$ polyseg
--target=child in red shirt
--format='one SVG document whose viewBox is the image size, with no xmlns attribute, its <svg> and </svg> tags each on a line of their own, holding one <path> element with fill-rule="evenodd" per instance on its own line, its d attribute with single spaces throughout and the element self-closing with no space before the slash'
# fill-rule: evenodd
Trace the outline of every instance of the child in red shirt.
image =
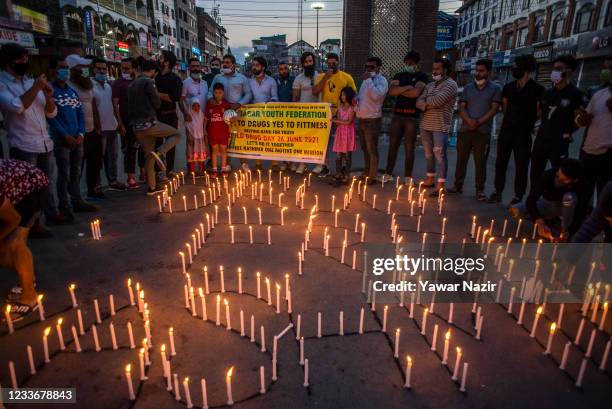
<svg viewBox="0 0 612 409">
<path fill-rule="evenodd" d="M 224 112 L 230 108 L 230 104 L 224 99 L 224 88 L 222 83 L 216 83 L 213 88 L 213 97 L 206 104 L 204 124 L 205 133 L 207 133 L 209 142 L 212 147 L 212 156 L 211 161 L 213 177 L 217 176 L 218 170 L 217 165 L 218 157 L 221 156 L 221 169 L 223 174 L 227 174 L 231 169 L 227 162 L 227 147 L 229 139 L 229 126 L 224 120 Z"/>
</svg>

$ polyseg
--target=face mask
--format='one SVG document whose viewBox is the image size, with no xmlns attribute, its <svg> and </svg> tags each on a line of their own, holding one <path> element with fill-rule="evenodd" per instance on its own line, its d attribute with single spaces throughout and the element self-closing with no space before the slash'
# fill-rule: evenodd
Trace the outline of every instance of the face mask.
<svg viewBox="0 0 612 409">
<path fill-rule="evenodd" d="M 90 76 L 89 69 L 90 68 L 82 68 L 82 71 L 81 76 L 86 78 Z"/>
<path fill-rule="evenodd" d="M 563 80 L 563 72 L 561 71 L 552 70 L 550 76 L 551 82 L 556 85 L 557 84 Z"/>
<path fill-rule="evenodd" d="M 211 73 L 215 75 L 219 74 L 220 72 L 220 68 L 216 67 L 212 67 L 211 69 Z"/>
<path fill-rule="evenodd" d="M 131 74 L 129 73 L 122 73 L 122 78 L 125 80 L 131 80 L 132 78 Z"/>
<path fill-rule="evenodd" d="M 307 77 L 312 77 L 314 73 L 315 70 L 314 66 L 304 66 L 304 72 Z"/>
<path fill-rule="evenodd" d="M 329 67 L 334 73 L 338 71 L 338 66 L 335 64 L 331 64 L 333 65 L 329 65 Z"/>
<path fill-rule="evenodd" d="M 512 67 L 511 72 L 513 78 L 518 79 L 522 78 L 525 72 L 524 70 L 518 67 Z"/>
<path fill-rule="evenodd" d="M 59 68 L 57 71 L 57 79 L 63 81 L 67 81 L 70 77 L 70 70 L 66 68 Z"/>
<path fill-rule="evenodd" d="M 416 71 L 416 67 L 413 65 L 408 65 L 404 66 L 404 71 L 408 73 L 414 73 Z"/>
<path fill-rule="evenodd" d="M 432 78 L 435 81 L 440 81 L 442 79 L 442 75 L 433 75 Z"/>
<path fill-rule="evenodd" d="M 612 80 L 612 70 L 610 69 L 602 69 L 600 72 L 600 83 L 605 84 L 610 83 Z"/>
<path fill-rule="evenodd" d="M 232 73 L 232 69 L 230 68 L 224 68 L 220 71 L 224 74 L 228 75 Z"/>
<path fill-rule="evenodd" d="M 106 81 L 108 77 L 109 76 L 105 73 L 96 73 L 95 75 L 95 79 L 98 81 Z"/>
<path fill-rule="evenodd" d="M 198 72 L 192 72 L 191 71 L 190 76 L 193 80 L 199 81 L 201 77 L 201 74 Z"/>
<path fill-rule="evenodd" d="M 376 76 L 376 72 L 369 72 L 370 78 L 372 78 Z"/>
<path fill-rule="evenodd" d="M 25 62 L 27 63 L 14 63 L 12 64 L 12 68 L 15 72 L 17 75 L 22 76 L 26 74 L 29 68 L 29 62 Z"/>
</svg>

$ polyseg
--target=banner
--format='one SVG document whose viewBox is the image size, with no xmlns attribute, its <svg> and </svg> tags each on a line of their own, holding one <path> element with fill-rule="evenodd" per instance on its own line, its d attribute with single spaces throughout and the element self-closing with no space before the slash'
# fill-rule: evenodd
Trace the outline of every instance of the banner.
<svg viewBox="0 0 612 409">
<path fill-rule="evenodd" d="M 230 126 L 230 139 L 228 147 L 228 155 L 233 157 L 324 164 L 331 124 L 331 112 L 330 105 L 326 103 L 278 103 L 274 102 L 245 105 L 240 110 L 240 118 Z"/>
</svg>

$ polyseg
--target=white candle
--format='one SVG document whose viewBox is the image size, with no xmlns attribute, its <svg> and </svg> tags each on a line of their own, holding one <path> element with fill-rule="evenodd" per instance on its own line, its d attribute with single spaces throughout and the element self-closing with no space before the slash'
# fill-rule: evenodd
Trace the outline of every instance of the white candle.
<svg viewBox="0 0 612 409">
<path fill-rule="evenodd" d="M 460 364 L 461 359 L 462 355 L 461 347 L 457 347 L 456 350 L 456 356 L 455 363 L 453 369 L 452 379 L 453 381 L 457 381 L 458 379 Z"/>
<path fill-rule="evenodd" d="M 466 390 L 466 384 L 468 369 L 468 364 L 466 361 L 463 366 L 463 371 L 461 381 L 460 391 L 463 392 L 467 391 Z"/>
<path fill-rule="evenodd" d="M 439 330 L 438 324 L 435 324 L 434 327 L 432 339 L 432 344 L 430 349 L 433 351 L 436 351 L 437 346 L 437 342 L 438 328 Z"/>
<path fill-rule="evenodd" d="M 603 311 L 602 315 L 598 329 L 601 331 L 603 331 L 606 318 L 608 311 L 608 302 L 606 301 L 603 305 Z"/>
<path fill-rule="evenodd" d="M 395 338 L 394 353 L 394 357 L 397 358 L 399 357 L 399 349 L 400 333 L 400 329 L 398 328 L 396 329 Z"/>
<path fill-rule="evenodd" d="M 51 328 L 47 327 L 44 332 L 43 339 L 44 360 L 45 363 L 49 363 L 50 361 L 49 349 L 48 344 L 48 337 L 51 330 Z"/>
<path fill-rule="evenodd" d="M 182 197 L 184 205 L 184 209 L 185 213 L 187 210 L 187 206 L 186 197 L 184 194 Z"/>
<path fill-rule="evenodd" d="M 301 336 L 299 341 L 300 351 L 300 357 L 299 364 L 303 366 L 304 364 L 304 338 L 302 337 Z"/>
<path fill-rule="evenodd" d="M 268 245 L 271 245 L 271 226 L 267 226 Z"/>
<path fill-rule="evenodd" d="M 578 376 L 575 384 L 577 388 L 578 387 L 581 387 L 586 369 L 588 359 L 584 357 L 581 363 Z"/>
<path fill-rule="evenodd" d="M 128 321 L 127 324 L 128 335 L 130 344 L 130 349 L 134 349 L 135 348 L 135 344 L 134 339 L 132 326 L 131 322 Z"/>
<path fill-rule="evenodd" d="M 420 231 L 421 220 L 421 216 L 419 214 L 417 221 L 417 227 L 416 232 L 419 233 Z"/>
<path fill-rule="evenodd" d="M 260 366 L 260 394 L 264 394 L 266 393 L 265 384 L 265 370 L 264 366 Z"/>
<path fill-rule="evenodd" d="M 276 314 L 280 314 L 280 286 L 277 282 L 276 285 Z"/>
<path fill-rule="evenodd" d="M 383 316 L 383 320 L 381 332 L 386 332 L 386 328 L 388 312 L 388 307 L 386 304 L 384 307 Z"/>
<path fill-rule="evenodd" d="M 128 386 L 129 395 L 129 399 L 131 400 L 135 400 L 136 398 L 134 391 L 131 374 L 131 364 L 127 364 L 125 368 L 125 375 Z"/>
<path fill-rule="evenodd" d="M 428 311 L 428 308 L 425 308 L 423 311 L 421 327 L 421 335 L 425 335 L 426 331 L 426 327 Z"/>
<path fill-rule="evenodd" d="M 321 312 L 318 312 L 317 315 L 317 338 L 321 338 L 322 336 L 322 328 L 321 330 L 322 322 L 321 324 L 322 319 Z"/>
<path fill-rule="evenodd" d="M 231 240 L 230 243 L 233 244 L 235 243 L 234 236 L 234 226 L 232 225 L 230 225 L 231 236 Z"/>
<path fill-rule="evenodd" d="M 260 326 L 261 346 L 261 350 L 262 352 L 266 352 L 265 333 L 265 328 L 262 324 L 262 326 Z"/>
<path fill-rule="evenodd" d="M 61 325 L 63 321 L 63 318 L 59 318 L 56 325 L 56 328 L 60 350 L 64 350 L 66 349 L 63 336 Z"/>
<path fill-rule="evenodd" d="M 534 338 L 535 336 L 536 331 L 538 322 L 543 310 L 542 307 L 543 306 L 539 306 L 536 312 L 536 314 L 533 323 L 530 335 L 531 338 Z"/>
<path fill-rule="evenodd" d="M 360 216 L 358 212 L 355 217 L 355 225 L 354 230 L 356 234 L 358 232 L 359 218 Z"/>
<path fill-rule="evenodd" d="M 219 268 L 220 272 L 220 276 L 221 292 L 224 293 L 225 293 L 225 289 L 224 272 L 224 268 L 221 264 Z"/>
<path fill-rule="evenodd" d="M 411 375 L 413 363 L 412 359 L 409 355 L 406 358 L 406 369 L 404 389 L 405 388 L 411 389 Z"/>
<path fill-rule="evenodd" d="M 110 334 L 111 336 L 112 346 L 113 350 L 117 350 L 118 348 L 115 331 L 114 326 L 115 325 L 111 322 L 109 325 Z"/>
<path fill-rule="evenodd" d="M 229 304 L 227 299 L 224 299 L 225 310 L 226 320 L 226 330 L 231 330 L 231 325 L 229 308 Z"/>
<path fill-rule="evenodd" d="M 366 225 L 363 221 L 361 224 L 361 242 L 364 242 L 365 240 Z"/>
<path fill-rule="evenodd" d="M 269 278 L 266 277 L 265 280 L 266 287 L 267 293 L 267 302 L 270 307 L 272 304 L 271 291 L 271 287 Z"/>
<path fill-rule="evenodd" d="M 169 330 L 169 336 L 170 354 L 171 356 L 175 356 L 176 354 L 174 336 L 174 332 L 173 327 L 170 327 Z"/>
<path fill-rule="evenodd" d="M 12 305 L 8 304 L 5 309 L 5 318 L 7 323 L 8 331 L 9 334 L 12 334 L 14 331 L 13 323 L 10 314 L 11 310 L 11 306 Z"/>
<path fill-rule="evenodd" d="M 344 315 L 343 311 L 340 311 L 339 314 L 339 335 L 342 336 L 344 335 Z"/>
<path fill-rule="evenodd" d="M 359 329 L 359 334 L 363 334 L 364 328 L 364 308 L 362 307 L 360 311 Z"/>
<path fill-rule="evenodd" d="M 193 404 L 191 398 L 189 386 L 189 378 L 185 377 L 183 382 L 183 386 L 187 408 L 193 408 Z"/>
<path fill-rule="evenodd" d="M 140 376 L 140 380 L 143 381 L 147 379 L 147 377 L 145 373 L 145 357 L 144 359 L 145 353 L 145 348 L 141 348 L 139 352 L 139 360 Z"/>
<path fill-rule="evenodd" d="M 76 288 L 75 284 L 70 284 L 69 288 L 69 292 L 71 297 L 72 303 L 72 307 L 75 308 L 78 306 L 75 293 L 75 288 Z"/>
<path fill-rule="evenodd" d="M 551 352 L 552 343 L 554 336 L 556 328 L 556 323 L 553 322 L 550 326 L 549 334 L 547 342 L 546 349 L 544 352 L 544 354 L 550 354 Z"/>
<path fill-rule="evenodd" d="M 522 220 L 523 219 L 519 218 L 516 231 L 515 236 L 515 238 L 517 238 L 519 237 L 522 221 Z"/>
<path fill-rule="evenodd" d="M 257 291 L 257 299 L 260 299 L 261 297 L 261 280 L 260 273 L 258 272 L 256 273 Z"/>
<path fill-rule="evenodd" d="M 254 343 L 255 341 L 255 324 L 254 315 L 251 315 L 250 320 L 250 334 L 251 332 L 250 342 Z"/>
<path fill-rule="evenodd" d="M 450 339 L 451 333 L 450 329 L 446 332 L 445 336 L 444 347 L 443 352 L 442 365 L 447 365 L 449 348 Z"/>
</svg>

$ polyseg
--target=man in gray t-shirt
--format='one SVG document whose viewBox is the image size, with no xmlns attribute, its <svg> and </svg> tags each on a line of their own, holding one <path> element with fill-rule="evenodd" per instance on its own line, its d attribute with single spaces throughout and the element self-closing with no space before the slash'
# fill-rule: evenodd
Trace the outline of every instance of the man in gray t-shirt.
<svg viewBox="0 0 612 409">
<path fill-rule="evenodd" d="M 455 174 L 454 188 L 448 189 L 448 193 L 462 193 L 467 164 L 472 151 L 474 156 L 475 172 L 476 196 L 479 201 L 487 200 L 484 191 L 486 176 L 486 162 L 488 157 L 492 119 L 498 111 L 501 100 L 501 88 L 488 80 L 492 66 L 492 61 L 485 59 L 477 60 L 474 78 L 474 82 L 467 84 L 464 88 L 463 93 L 459 100 L 459 114 L 463 121 L 457 140 L 457 160 Z"/>
</svg>

